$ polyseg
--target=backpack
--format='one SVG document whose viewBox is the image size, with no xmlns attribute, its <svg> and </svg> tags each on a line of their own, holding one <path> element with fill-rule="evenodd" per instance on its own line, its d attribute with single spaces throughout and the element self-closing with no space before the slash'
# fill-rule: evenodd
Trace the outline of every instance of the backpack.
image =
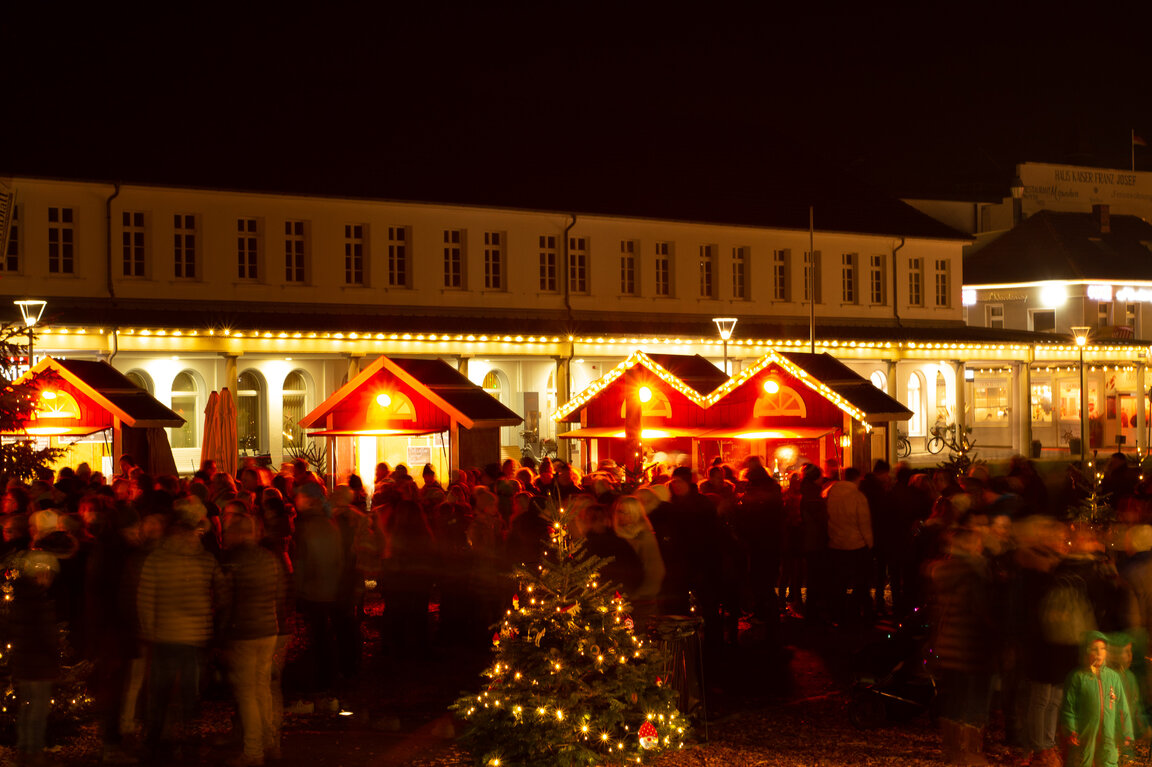
<svg viewBox="0 0 1152 767">
<path fill-rule="evenodd" d="M 1087 587 L 1084 579 L 1076 575 L 1059 576 L 1042 598 L 1039 607 L 1039 619 L 1042 638 L 1049 643 L 1063 645 L 1079 645 L 1087 633 L 1096 629 L 1095 613 L 1087 596 Z"/>
</svg>

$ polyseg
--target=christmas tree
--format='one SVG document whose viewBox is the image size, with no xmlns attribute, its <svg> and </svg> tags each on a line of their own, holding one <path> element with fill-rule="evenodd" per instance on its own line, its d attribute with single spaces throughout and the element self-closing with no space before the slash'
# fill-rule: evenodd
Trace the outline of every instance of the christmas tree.
<svg viewBox="0 0 1152 767">
<path fill-rule="evenodd" d="M 573 765 L 642 763 L 646 757 L 684 746 L 689 725 L 676 708 L 676 692 L 660 678 L 663 659 L 658 648 L 635 634 L 628 604 L 615 584 L 602 581 L 597 570 L 606 562 L 583 551 L 583 543 L 568 536 L 564 520 L 556 518 L 542 562 L 535 571 L 519 570 L 519 590 L 493 636 L 493 662 L 482 674 L 489 680 L 479 693 L 463 695 L 451 708 L 467 723 L 460 740 L 470 749 L 478 765 Z"/>
</svg>

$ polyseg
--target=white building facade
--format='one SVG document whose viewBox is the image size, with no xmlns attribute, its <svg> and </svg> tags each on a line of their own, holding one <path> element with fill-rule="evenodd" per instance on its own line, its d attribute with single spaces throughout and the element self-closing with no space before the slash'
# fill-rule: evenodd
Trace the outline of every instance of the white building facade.
<svg viewBox="0 0 1152 767">
<path fill-rule="evenodd" d="M 557 406 L 638 349 L 705 355 L 723 367 L 723 350 L 711 320 L 722 315 L 740 319 L 727 353 L 732 372 L 774 347 L 810 349 L 810 314 L 815 316 L 815 351 L 830 351 L 914 410 L 909 435 L 926 438 L 935 422 L 963 421 L 978 427 L 988 448 L 1024 453 L 1032 444 L 1030 386 L 1017 383 L 1023 369 L 1041 364 L 1067 366 L 1078 354 L 1061 339 L 965 328 L 961 254 L 967 238 L 938 226 L 912 232 L 878 222 L 873 231 L 834 231 L 479 207 L 6 177 L 0 185 L 12 205 L 0 272 L 3 297 L 47 300 L 35 353 L 105 359 L 187 418 L 188 425 L 169 434 L 180 470 L 191 470 L 199 461 L 202 412 L 209 393 L 227 386 L 237 393 L 241 450 L 277 463 L 306 440 L 296 422 L 378 354 L 445 358 L 523 417 L 540 440 L 558 437 L 551 416 Z M 385 439 L 363 439 L 337 463 L 364 471 L 377 460 L 442 462 L 439 436 L 394 443 Z M 1144 348 L 1119 344 L 1104 356 L 1142 377 Z M 501 438 L 509 453 L 519 456 L 520 430 L 507 428 Z M 874 438 L 892 450 L 896 436 L 879 430 Z"/>
</svg>

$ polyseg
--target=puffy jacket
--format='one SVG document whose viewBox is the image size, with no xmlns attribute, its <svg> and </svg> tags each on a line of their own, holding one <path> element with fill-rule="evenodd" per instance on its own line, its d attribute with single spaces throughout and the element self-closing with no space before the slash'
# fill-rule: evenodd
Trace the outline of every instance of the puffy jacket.
<svg viewBox="0 0 1152 767">
<path fill-rule="evenodd" d="M 137 589 L 137 609 L 141 639 L 148 642 L 205 646 L 213 637 L 215 611 L 228 602 L 228 587 L 222 570 L 214 557 L 205 550 L 198 537 L 191 533 L 178 533 L 165 538 L 144 560 Z"/>
</svg>

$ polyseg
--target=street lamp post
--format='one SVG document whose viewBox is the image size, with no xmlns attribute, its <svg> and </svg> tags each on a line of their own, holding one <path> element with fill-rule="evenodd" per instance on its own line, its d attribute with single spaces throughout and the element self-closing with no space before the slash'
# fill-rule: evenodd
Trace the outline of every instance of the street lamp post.
<svg viewBox="0 0 1152 767">
<path fill-rule="evenodd" d="M 33 329 L 39 321 L 46 305 L 46 301 L 37 299 L 21 299 L 13 302 L 19 308 L 28 338 L 28 364 L 30 370 L 33 365 Z"/>
<path fill-rule="evenodd" d="M 1083 470 L 1087 471 L 1088 440 L 1087 401 L 1085 382 L 1084 351 L 1091 328 L 1087 326 L 1074 326 L 1071 328 L 1079 353 L 1080 405 L 1080 425 L 1081 459 Z"/>
<path fill-rule="evenodd" d="M 713 321 L 716 325 L 723 343 L 724 373 L 729 376 L 727 349 L 727 344 L 733 333 L 734 328 L 738 321 L 738 318 L 713 318 Z"/>
</svg>

